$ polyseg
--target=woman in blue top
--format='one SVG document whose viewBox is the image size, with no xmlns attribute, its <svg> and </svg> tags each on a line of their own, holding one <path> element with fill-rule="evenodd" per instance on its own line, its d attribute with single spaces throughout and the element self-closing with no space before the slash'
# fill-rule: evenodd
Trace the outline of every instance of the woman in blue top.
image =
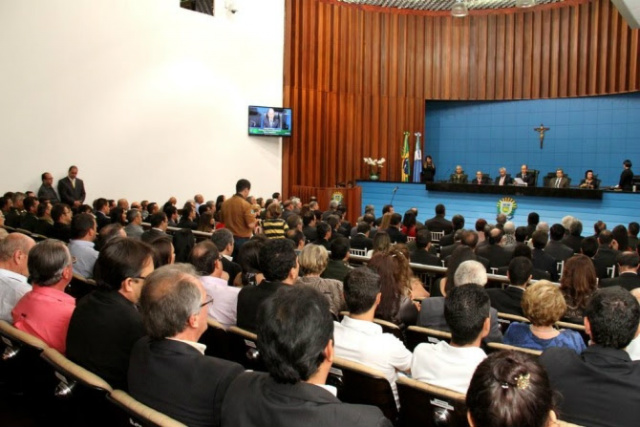
<svg viewBox="0 0 640 427">
<path fill-rule="evenodd" d="M 527 288 L 522 298 L 522 306 L 525 316 L 530 320 L 531 324 L 515 322 L 510 325 L 502 341 L 506 344 L 537 350 L 544 350 L 550 347 L 564 347 L 571 348 L 579 354 L 586 348 L 584 341 L 578 332 L 571 330 L 556 330 L 553 325 L 564 316 L 567 306 L 561 291 L 557 286 L 546 280 L 541 280 Z"/>
</svg>

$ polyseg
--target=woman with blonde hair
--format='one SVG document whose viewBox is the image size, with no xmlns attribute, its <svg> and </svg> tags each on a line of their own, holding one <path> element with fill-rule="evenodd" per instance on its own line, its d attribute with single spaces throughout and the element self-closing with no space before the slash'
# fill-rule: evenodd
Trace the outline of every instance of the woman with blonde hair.
<svg viewBox="0 0 640 427">
<path fill-rule="evenodd" d="M 591 296 L 597 290 L 597 277 L 594 265 L 591 259 L 585 255 L 579 254 L 572 257 L 565 261 L 561 281 L 560 290 L 564 296 L 567 306 L 567 310 L 564 317 L 569 322 L 583 324 L 583 312 Z"/>
<path fill-rule="evenodd" d="M 337 317 L 341 311 L 346 309 L 346 303 L 344 299 L 343 287 L 343 283 L 337 280 L 324 278 L 319 277 L 328 265 L 328 252 L 324 246 L 312 244 L 308 244 L 302 250 L 298 258 L 300 266 L 301 276 L 299 276 L 295 284 L 296 285 L 313 287 L 321 292 L 328 298 L 331 312 Z"/>
<path fill-rule="evenodd" d="M 505 344 L 537 350 L 544 350 L 550 347 L 564 347 L 571 348 L 579 354 L 586 348 L 584 341 L 578 332 L 571 330 L 559 330 L 554 328 L 554 324 L 564 316 L 567 306 L 561 291 L 557 286 L 546 280 L 541 280 L 532 285 L 528 286 L 523 295 L 522 306 L 525 316 L 530 320 L 531 324 L 514 322 L 510 325 L 503 339 Z"/>
<path fill-rule="evenodd" d="M 388 212 L 383 215 L 381 222 L 378 228 L 378 231 L 383 231 L 389 228 L 390 224 L 391 218 L 393 214 L 389 212 Z"/>
<path fill-rule="evenodd" d="M 385 231 L 379 231 L 375 235 L 373 239 L 373 248 L 367 252 L 367 256 L 370 257 L 377 253 L 386 253 L 390 249 L 391 245 L 391 240 L 389 234 Z"/>
</svg>

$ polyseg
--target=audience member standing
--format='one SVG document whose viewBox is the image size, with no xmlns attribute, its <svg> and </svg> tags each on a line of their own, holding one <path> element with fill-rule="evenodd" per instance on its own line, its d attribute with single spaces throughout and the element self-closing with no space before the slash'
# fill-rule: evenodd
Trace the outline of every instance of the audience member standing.
<svg viewBox="0 0 640 427">
<path fill-rule="evenodd" d="M 240 179 L 236 184 L 236 194 L 232 197 L 228 199 L 222 204 L 221 211 L 222 221 L 227 229 L 232 232 L 235 242 L 233 255 L 235 256 L 242 245 L 251 238 L 256 224 L 256 219 L 250 204 L 245 200 L 249 195 L 251 188 L 251 183 L 245 179 Z"/>
<path fill-rule="evenodd" d="M 56 191 L 53 187 L 53 176 L 48 172 L 44 172 L 41 176 L 42 184 L 39 189 L 37 193 L 37 198 L 41 200 L 46 199 L 52 204 L 59 203 L 60 200 Z"/>
<path fill-rule="evenodd" d="M 84 202 L 86 195 L 83 181 L 77 177 L 78 169 L 76 166 L 71 166 L 68 171 L 68 176 L 58 181 L 58 194 L 59 192 L 61 202 L 66 204 L 75 209 L 79 208 Z"/>
</svg>

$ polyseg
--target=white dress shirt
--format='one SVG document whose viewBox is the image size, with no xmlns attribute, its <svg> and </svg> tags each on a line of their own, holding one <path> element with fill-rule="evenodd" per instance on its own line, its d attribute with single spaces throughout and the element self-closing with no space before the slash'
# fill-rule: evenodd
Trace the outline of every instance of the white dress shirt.
<svg viewBox="0 0 640 427">
<path fill-rule="evenodd" d="M 476 368 L 486 357 L 485 351 L 478 347 L 454 347 L 443 340 L 436 344 L 422 343 L 415 348 L 411 372 L 414 379 L 434 385 L 453 390 L 460 393 L 466 394 L 471 379 Z"/>
<path fill-rule="evenodd" d="M 360 363 L 382 372 L 390 383 L 398 408 L 399 404 L 396 383 L 397 371 L 409 371 L 412 359 L 412 354 L 398 338 L 388 333 L 384 333 L 381 326 L 372 322 L 354 319 L 346 315 L 340 323 L 334 322 L 335 356 Z"/>
<path fill-rule="evenodd" d="M 222 324 L 226 328 L 236 324 L 237 322 L 237 302 L 239 293 L 241 288 L 229 286 L 227 281 L 220 278 L 209 276 L 201 276 L 201 281 L 206 292 L 209 297 L 213 298 L 213 302 L 208 309 L 208 315 L 212 317 Z"/>
<path fill-rule="evenodd" d="M 11 312 L 19 300 L 28 292 L 32 290 L 31 284 L 29 285 L 25 276 L 5 269 L 0 268 L 0 319 L 8 322 L 12 325 L 13 321 Z"/>
</svg>

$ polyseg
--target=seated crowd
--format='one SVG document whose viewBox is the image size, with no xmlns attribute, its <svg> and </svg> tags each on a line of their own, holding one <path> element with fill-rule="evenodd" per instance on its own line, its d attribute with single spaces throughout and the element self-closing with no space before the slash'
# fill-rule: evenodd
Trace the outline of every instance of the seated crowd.
<svg viewBox="0 0 640 427">
<path fill-rule="evenodd" d="M 335 357 L 366 365 L 384 374 L 400 409 L 396 380 L 403 375 L 466 395 L 470 425 L 552 426 L 558 418 L 587 426 L 631 426 L 640 416 L 640 340 L 637 336 L 640 322 L 637 222 L 609 230 L 599 221 L 592 236 L 582 237 L 582 222 L 570 216 L 550 227 L 531 212 L 527 226 L 517 227 L 500 214 L 494 226 L 480 219 L 471 231 L 460 214 L 448 221 L 444 205 L 435 206 L 435 216 L 420 224 L 415 207 L 402 216 L 386 205 L 379 219 L 370 205 L 355 226 L 346 221 L 346 208 L 334 201 L 324 213 L 314 199 L 304 206 L 297 197 L 282 202 L 276 192 L 270 200 L 252 198 L 250 181 L 239 179 L 234 197 L 208 202 L 199 194 L 178 210 L 175 197 L 163 204 L 95 199 L 93 209 L 13 192 L 0 198 L 0 224 L 28 231 L 0 234 L 0 318 L 37 337 L 118 389 L 127 390 L 134 398 L 190 426 L 335 425 L 391 425 L 378 408 L 341 402 L 327 380 Z M 206 346 L 200 342 L 210 317 L 227 329 L 234 325 L 258 335 L 258 350 L 268 373 L 248 372 L 235 362 L 209 356 Z M 385 322 L 395 325 L 401 333 L 413 325 L 448 332 L 451 338 L 418 344 L 412 352 Z M 77 301 L 65 291 L 75 275 L 96 281 L 96 289 Z M 517 352 L 491 353 L 491 342 L 542 351 L 540 359 Z M 446 266 L 446 274 L 431 284 L 422 282 L 416 272 Z M 366 267 L 350 261 L 352 248 L 365 252 Z M 490 274 L 505 275 L 508 286 L 491 288 Z M 560 327 L 558 321 L 584 324 L 583 333 Z"/>
</svg>

